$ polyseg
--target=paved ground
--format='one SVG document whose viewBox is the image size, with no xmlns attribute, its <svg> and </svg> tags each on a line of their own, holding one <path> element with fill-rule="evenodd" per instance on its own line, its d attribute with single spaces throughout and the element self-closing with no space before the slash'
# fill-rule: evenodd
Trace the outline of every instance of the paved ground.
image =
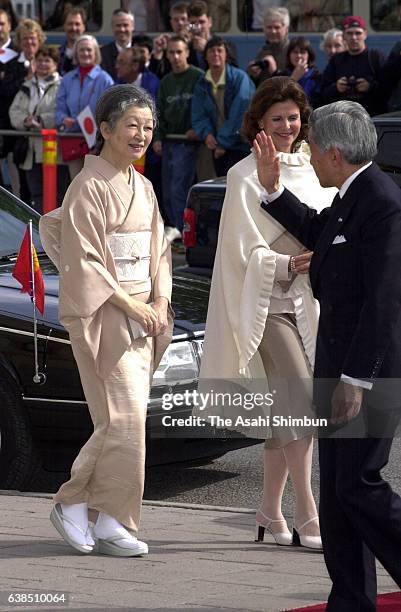
<svg viewBox="0 0 401 612">
<path fill-rule="evenodd" d="M 210 610 L 278 612 L 325 600 L 329 589 L 329 582 L 321 554 L 303 549 L 281 548 L 269 543 L 261 545 L 253 542 L 253 510 L 221 509 L 209 506 L 185 507 L 149 501 L 143 507 L 141 537 L 149 543 L 150 553 L 148 557 L 133 559 L 111 558 L 95 554 L 84 556 L 77 554 L 60 539 L 48 520 L 52 504 L 50 498 L 3 492 L 0 497 L 0 610 L 61 610 L 62 606 L 40 605 L 25 607 L 5 604 L 9 592 L 38 594 L 68 592 L 69 598 L 68 611 L 99 610 L 197 610 L 201 612 Z M 379 592 L 398 590 L 383 570 L 379 569 Z"/>
</svg>

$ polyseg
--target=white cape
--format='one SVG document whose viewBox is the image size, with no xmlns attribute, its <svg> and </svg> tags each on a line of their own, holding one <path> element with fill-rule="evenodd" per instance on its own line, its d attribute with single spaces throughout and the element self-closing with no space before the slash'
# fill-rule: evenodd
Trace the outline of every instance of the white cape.
<svg viewBox="0 0 401 612">
<path fill-rule="evenodd" d="M 276 253 L 270 246 L 286 233 L 285 229 L 260 207 L 263 190 L 257 176 L 255 155 L 251 153 L 248 157 L 236 164 L 228 173 L 226 194 L 222 212 L 210 296 L 200 376 L 199 391 L 203 393 L 232 388 L 223 382 L 235 380 L 244 390 L 255 393 L 255 382 L 258 392 L 269 393 L 265 370 L 258 350 L 264 331 L 271 298 L 292 300 L 298 329 L 309 361 L 313 369 L 319 312 L 317 301 L 313 297 L 308 275 L 297 275 L 286 291 L 275 281 Z M 302 201 L 319 211 L 331 204 L 337 190 L 321 188 L 309 160 L 308 150 L 305 144 L 300 152 L 291 154 L 280 153 L 281 182 Z M 218 408 L 211 402 L 201 416 L 221 414 L 225 418 L 233 415 L 229 408 Z M 244 432 L 251 437 L 269 437 L 269 431 L 255 430 L 248 428 Z M 254 410 L 245 416 L 262 417 L 270 416 L 269 408 Z"/>
</svg>

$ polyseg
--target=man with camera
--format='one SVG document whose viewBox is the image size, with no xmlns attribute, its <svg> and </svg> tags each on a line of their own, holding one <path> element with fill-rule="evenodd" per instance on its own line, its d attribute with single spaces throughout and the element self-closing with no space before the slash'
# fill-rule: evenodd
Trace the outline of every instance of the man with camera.
<svg viewBox="0 0 401 612">
<path fill-rule="evenodd" d="M 208 5 L 204 0 L 195 0 L 189 4 L 186 2 L 177 2 L 172 5 L 170 9 L 170 22 L 174 35 L 182 36 L 188 41 L 189 51 L 188 63 L 204 70 L 208 69 L 204 57 L 204 51 L 207 43 L 212 36 L 212 19 Z M 168 41 L 171 35 L 167 32 L 154 39 L 154 47 L 150 64 L 149 69 L 157 75 L 160 79 L 171 71 L 171 66 L 168 60 L 166 52 Z M 235 47 L 232 43 L 228 43 L 229 63 L 238 67 L 237 54 Z"/>
<path fill-rule="evenodd" d="M 194 0 L 188 7 L 188 11 L 190 34 L 190 55 L 189 62 L 193 65 L 206 70 L 208 67 L 204 55 L 206 45 L 212 37 L 212 30 L 213 22 L 208 4 L 203 0 Z M 231 42 L 227 42 L 228 56 L 228 63 L 238 67 L 237 54 L 235 46 Z"/>
<path fill-rule="evenodd" d="M 161 79 L 171 71 L 171 65 L 167 57 L 167 46 L 171 35 L 176 35 L 181 36 L 187 40 L 189 47 L 189 54 L 188 63 L 199 67 L 202 62 L 202 58 L 200 59 L 207 41 L 210 36 L 211 20 L 207 12 L 207 5 L 203 2 L 194 2 L 194 13 L 189 20 L 189 13 L 191 6 L 186 2 L 177 2 L 171 5 L 169 14 L 172 33 L 164 33 L 154 39 L 154 46 L 150 63 L 149 69 L 157 75 Z"/>
<path fill-rule="evenodd" d="M 348 50 L 334 55 L 330 60 L 323 74 L 322 87 L 322 98 L 324 103 L 329 103 L 341 100 L 353 100 L 359 102 L 371 116 L 385 112 L 385 104 L 379 85 L 379 76 L 385 62 L 385 59 L 381 52 L 376 49 L 368 49 L 366 42 L 367 34 L 365 20 L 359 16 L 347 16 L 343 22 L 343 34 Z"/>
<path fill-rule="evenodd" d="M 154 39 L 152 52 L 149 66 L 149 70 L 155 74 L 161 79 L 171 71 L 171 65 L 168 60 L 166 51 L 169 39 L 172 34 L 164 33 Z M 176 2 L 171 7 L 169 12 L 171 28 L 174 35 L 181 36 L 188 40 L 189 32 L 188 7 L 187 2 Z"/>
<path fill-rule="evenodd" d="M 249 64 L 247 72 L 257 86 L 266 79 L 271 77 L 277 70 L 281 71 L 286 69 L 286 59 L 289 42 L 288 36 L 290 17 L 287 8 L 283 7 L 270 7 L 265 12 L 263 18 L 263 28 L 266 39 L 265 43 L 258 53 L 253 61 Z"/>
</svg>

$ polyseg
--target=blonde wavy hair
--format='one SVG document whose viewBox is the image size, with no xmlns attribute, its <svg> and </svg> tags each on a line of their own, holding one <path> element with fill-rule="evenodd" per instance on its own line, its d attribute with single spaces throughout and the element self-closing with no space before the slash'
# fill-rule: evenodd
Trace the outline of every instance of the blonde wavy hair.
<svg viewBox="0 0 401 612">
<path fill-rule="evenodd" d="M 36 34 L 39 42 L 39 46 L 42 46 L 46 39 L 46 36 L 41 27 L 37 22 L 31 19 L 24 19 L 19 21 L 18 25 L 16 29 L 16 42 L 19 48 L 22 36 L 26 34 L 31 35 Z"/>
</svg>

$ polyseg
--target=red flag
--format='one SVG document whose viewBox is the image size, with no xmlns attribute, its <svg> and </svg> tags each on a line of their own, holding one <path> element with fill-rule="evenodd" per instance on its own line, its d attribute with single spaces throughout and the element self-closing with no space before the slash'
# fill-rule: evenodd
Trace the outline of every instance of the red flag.
<svg viewBox="0 0 401 612">
<path fill-rule="evenodd" d="M 31 258 L 31 252 L 30 248 L 31 242 L 29 227 L 29 225 L 26 230 L 12 274 L 15 279 L 22 285 L 22 292 L 27 292 L 32 298 L 32 271 L 31 267 L 32 263 Z M 33 269 L 34 273 L 35 297 L 36 306 L 43 317 L 44 311 L 44 298 L 45 294 L 43 278 L 35 248 L 32 242 Z"/>
</svg>

